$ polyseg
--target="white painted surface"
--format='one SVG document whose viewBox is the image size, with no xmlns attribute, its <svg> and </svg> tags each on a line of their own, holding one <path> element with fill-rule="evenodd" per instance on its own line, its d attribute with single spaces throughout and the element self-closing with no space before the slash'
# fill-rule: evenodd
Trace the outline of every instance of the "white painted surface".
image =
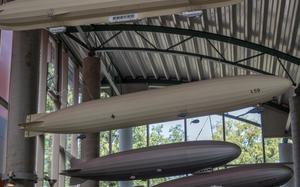
<svg viewBox="0 0 300 187">
<path fill-rule="evenodd" d="M 27 130 L 34 131 L 59 133 L 99 132 L 99 131 L 137 126 L 141 124 L 147 124 L 178 119 L 178 114 L 186 113 L 188 117 L 192 117 L 230 111 L 268 101 L 274 97 L 283 94 L 291 85 L 289 80 L 276 77 L 261 75 L 255 76 L 242 76 L 202 81 L 173 86 L 161 89 L 144 91 L 100 100 L 96 100 L 88 102 L 52 113 L 48 114 L 39 114 L 30 116 L 31 121 L 23 125 Z"/>
<path fill-rule="evenodd" d="M 87 0 L 83 1 L 79 0 L 29 0 L 25 1 L 18 1 L 7 3 L 0 7 L 0 28 L 19 30 L 25 30 L 52 27 L 78 25 L 83 25 L 99 23 L 109 23 L 111 16 L 130 14 L 135 14 L 139 15 L 134 19 L 141 19 L 147 17 L 166 15 L 188 11 L 212 8 L 225 6 L 241 2 L 241 0 L 195 0 L 191 1 L 187 0 Z"/>
</svg>

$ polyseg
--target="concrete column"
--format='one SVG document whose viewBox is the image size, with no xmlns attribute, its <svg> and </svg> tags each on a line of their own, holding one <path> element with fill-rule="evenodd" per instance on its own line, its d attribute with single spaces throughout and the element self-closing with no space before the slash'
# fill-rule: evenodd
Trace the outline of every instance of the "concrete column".
<svg viewBox="0 0 300 187">
<path fill-rule="evenodd" d="M 84 59 L 83 64 L 82 75 L 83 73 L 83 88 L 82 101 L 84 102 L 100 98 L 100 59 L 95 57 L 89 56 Z M 99 157 L 99 133 L 86 133 L 86 138 L 82 140 L 81 145 L 81 155 L 83 160 L 88 160 Z M 99 183 L 96 181 L 87 181 L 79 186 L 83 187 L 98 187 Z"/>
<path fill-rule="evenodd" d="M 53 137 L 52 143 L 53 147 L 52 148 L 53 152 L 52 156 L 51 177 L 52 179 L 56 179 L 57 181 L 54 186 L 55 187 L 64 187 L 64 181 L 65 177 L 63 175 L 59 175 L 60 172 L 65 169 L 65 157 L 61 154 L 60 149 L 60 147 L 65 148 L 66 136 L 67 135 L 63 135 L 55 134 Z M 68 75 L 68 55 L 63 49 L 61 45 L 58 45 L 58 63 L 57 70 L 58 78 L 57 76 L 58 87 L 59 97 L 60 95 L 59 105 L 57 109 L 62 109 L 67 107 L 67 97 Z"/>
<path fill-rule="evenodd" d="M 59 64 L 59 86 L 60 98 L 60 102 L 61 106 L 60 107 L 61 109 L 66 108 L 67 108 L 68 100 L 68 73 L 69 61 L 69 57 L 67 51 L 62 47 L 64 46 L 60 46 L 59 51 L 60 49 Z M 64 155 L 60 152 L 59 153 L 59 168 L 58 173 L 59 173 L 63 170 L 65 170 L 65 165 L 66 159 Z M 60 147 L 64 149 L 66 148 L 66 136 L 65 134 L 61 134 L 60 137 Z M 65 185 L 65 176 L 61 175 L 59 175 L 59 187 L 64 187 Z"/>
<path fill-rule="evenodd" d="M 120 143 L 119 148 L 120 152 L 132 149 L 132 128 L 127 128 L 125 129 L 120 129 L 119 133 L 120 137 Z M 119 187 L 132 187 L 133 185 L 132 181 L 123 181 L 119 182 Z"/>
<path fill-rule="evenodd" d="M 280 143 L 279 146 L 279 157 L 280 163 L 292 163 L 293 161 L 293 145 L 290 143 Z M 289 182 L 282 186 L 283 187 L 294 187 L 294 182 L 293 177 Z M 290 165 L 291 169 L 293 166 L 294 165 Z"/>
<path fill-rule="evenodd" d="M 52 152 L 51 169 L 51 177 L 49 178 L 53 179 L 57 180 L 57 181 L 54 186 L 54 187 L 58 187 L 59 185 L 59 171 L 58 173 L 59 167 L 59 160 L 60 156 L 59 152 L 60 140 L 60 135 L 58 134 L 54 134 L 52 137 Z"/>
<path fill-rule="evenodd" d="M 47 76 L 48 64 L 47 60 L 48 54 L 48 43 L 49 39 L 48 32 L 44 30 L 41 31 L 40 50 L 39 71 L 38 95 L 38 113 L 44 113 L 46 108 L 47 84 Z M 36 172 L 39 178 L 43 178 L 44 176 L 44 135 L 41 135 L 36 137 L 36 159 L 35 166 Z M 39 180 L 35 185 L 35 187 L 43 187 L 43 180 Z"/>
<path fill-rule="evenodd" d="M 10 91 L 9 104 L 10 104 L 8 117 L 7 144 L 6 167 L 6 173 L 13 171 L 16 173 L 33 174 L 35 169 L 35 144 L 35 138 L 24 138 L 24 130 L 20 130 L 19 124 L 26 122 L 26 116 L 29 114 L 37 113 L 37 96 L 39 49 L 39 37 L 40 39 L 39 31 L 28 31 L 24 32 L 13 32 L 13 51 L 11 69 Z M 34 181 L 23 180 L 21 181 L 17 181 L 16 187 L 34 187 Z"/>
<path fill-rule="evenodd" d="M 128 128 L 124 129 L 120 129 L 119 133 L 120 137 L 119 142 L 119 148 L 120 152 L 122 151 L 126 151 L 132 149 L 133 139 L 132 128 Z M 122 93 L 125 94 L 136 92 L 149 89 L 147 88 L 149 87 L 145 84 L 129 84 L 125 85 L 122 85 Z M 119 187 L 132 187 L 133 185 L 132 181 L 123 181 L 119 182 Z"/>
<path fill-rule="evenodd" d="M 290 103 L 291 121 L 292 136 L 293 144 L 293 149 L 294 167 L 294 173 L 295 185 L 296 187 L 300 186 L 300 96 L 298 95 L 296 96 L 295 96 L 290 99 Z"/>
</svg>

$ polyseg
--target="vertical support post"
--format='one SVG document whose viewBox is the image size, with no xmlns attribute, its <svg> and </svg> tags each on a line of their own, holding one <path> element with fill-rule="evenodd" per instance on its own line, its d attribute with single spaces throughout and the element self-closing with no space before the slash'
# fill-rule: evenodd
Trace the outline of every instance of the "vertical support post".
<svg viewBox="0 0 300 187">
<path fill-rule="evenodd" d="M 226 125 L 225 116 L 223 112 L 222 116 L 222 120 L 223 130 L 223 141 L 226 141 Z"/>
<path fill-rule="evenodd" d="M 58 187 L 59 185 L 59 171 L 58 173 L 59 167 L 59 153 L 60 139 L 60 135 L 58 134 L 54 134 L 52 138 L 52 153 L 51 170 L 51 179 L 54 179 L 58 181 L 54 184 L 54 187 Z"/>
<path fill-rule="evenodd" d="M 262 138 L 262 142 L 263 156 L 263 163 L 266 163 L 266 158 L 265 143 L 265 138 L 263 125 L 263 121 L 261 119 L 261 126 Z"/>
<path fill-rule="evenodd" d="M 295 186 L 300 186 L 300 95 L 298 95 L 291 98 L 290 97 L 290 102 L 291 122 L 292 136 L 293 144 L 293 150 L 294 168 L 294 172 Z"/>
<path fill-rule="evenodd" d="M 57 181 L 54 186 L 55 187 L 64 187 L 64 176 L 60 175 L 59 176 L 60 171 L 65 169 L 65 159 L 61 153 L 60 152 L 60 147 L 64 148 L 65 147 L 66 137 L 65 135 L 55 134 L 53 137 L 52 143 L 53 147 L 52 161 L 51 178 L 53 179 L 57 179 Z M 60 94 L 59 95 L 60 101 L 59 99 L 60 106 L 56 106 L 61 109 L 67 107 L 67 97 L 68 75 L 68 57 L 67 53 L 63 50 L 62 45 L 58 45 L 58 90 Z"/>
<path fill-rule="evenodd" d="M 112 154 L 112 130 L 110 130 L 109 133 L 109 154 Z"/>
<path fill-rule="evenodd" d="M 149 124 L 146 125 L 146 129 L 147 143 L 147 147 L 151 146 L 150 145 L 150 129 Z M 147 187 L 150 187 L 150 181 L 148 178 L 147 183 Z"/>
<path fill-rule="evenodd" d="M 83 66 L 83 94 L 82 98 L 83 102 L 101 98 L 100 97 L 100 59 L 92 56 L 92 54 L 84 59 Z M 99 157 L 99 133 L 88 133 L 87 135 L 86 133 L 86 138 L 82 140 L 81 149 L 81 153 L 82 159 L 86 161 L 94 158 Z M 94 181 L 87 181 L 79 186 L 83 187 L 98 187 L 98 182 Z"/>
<path fill-rule="evenodd" d="M 185 115 L 184 120 L 184 140 L 186 143 L 188 139 L 187 136 L 187 118 Z"/>
<path fill-rule="evenodd" d="M 54 179 L 58 181 L 54 184 L 54 187 L 58 187 L 59 185 L 59 171 L 58 173 L 59 167 L 59 151 L 60 139 L 60 135 L 58 134 L 53 134 L 52 137 L 52 149 L 51 168 L 51 177 L 49 178 Z M 59 92 L 59 66 L 58 59 L 60 55 L 59 48 L 59 44 L 58 46 L 55 42 L 55 52 L 52 53 L 55 53 L 50 55 L 55 55 L 55 59 L 53 60 L 54 66 L 54 80 L 57 92 L 58 90 Z M 60 107 L 60 102 L 57 100 L 54 101 L 55 106 L 55 110 L 58 110 Z"/>
<path fill-rule="evenodd" d="M 292 163 L 293 161 L 293 144 L 289 143 L 286 141 L 282 142 L 284 143 L 279 143 L 279 155 L 280 163 Z M 294 178 L 292 178 L 289 182 L 282 186 L 280 187 L 294 187 Z M 288 165 L 291 167 L 293 167 L 293 165 Z"/>
<path fill-rule="evenodd" d="M 146 129 L 147 133 L 146 131 L 147 141 L 147 147 L 151 146 L 150 145 L 150 129 L 149 124 L 146 125 Z"/>
<path fill-rule="evenodd" d="M 46 109 L 47 84 L 47 76 L 48 64 L 47 60 L 48 54 L 48 46 L 49 36 L 47 31 L 43 30 L 41 30 L 40 51 L 39 71 L 39 75 L 38 96 L 38 113 L 44 113 Z M 36 137 L 36 160 L 35 167 L 37 175 L 40 179 L 44 178 L 44 135 L 41 135 Z M 35 185 L 35 187 L 43 187 L 43 180 L 38 180 L 38 181 Z"/>
<path fill-rule="evenodd" d="M 126 151 L 132 149 L 132 142 L 133 144 L 132 135 L 132 128 L 127 128 L 125 129 L 120 129 L 120 151 Z M 132 84 L 130 85 L 122 85 L 122 88 L 123 94 L 126 94 L 139 91 L 148 89 L 148 86 L 143 84 Z M 119 182 L 119 187 L 132 187 L 133 185 L 132 181 L 123 181 Z"/>
<path fill-rule="evenodd" d="M 67 107 L 68 101 L 68 74 L 69 60 L 69 56 L 61 44 L 59 50 L 60 51 L 59 62 L 59 81 L 60 101 L 60 108 L 62 109 Z M 66 164 L 65 166 L 66 159 L 63 154 L 59 151 L 59 168 L 58 173 L 65 169 Z M 65 134 L 61 134 L 60 137 L 60 145 L 59 149 L 61 148 L 65 149 L 66 147 L 66 136 Z M 61 175 L 59 175 L 59 187 L 64 187 L 65 185 L 65 176 Z"/>
<path fill-rule="evenodd" d="M 120 151 L 126 151 L 132 149 L 132 128 L 128 128 L 124 129 L 120 129 L 119 133 L 120 135 L 120 148 L 119 146 Z M 119 187 L 132 187 L 133 184 L 132 181 L 123 181 L 119 182 Z"/>
<path fill-rule="evenodd" d="M 11 62 L 10 92 L 9 102 L 10 104 L 8 117 L 7 144 L 6 170 L 7 174 L 9 171 L 33 174 L 35 169 L 35 155 L 31 153 L 35 153 L 35 138 L 25 138 L 24 136 L 25 132 L 19 128 L 19 124 L 26 122 L 26 116 L 37 112 L 37 96 L 39 49 L 39 40 L 40 38 L 39 31 L 28 31 L 24 32 L 13 32 L 13 53 Z M 27 180 L 21 180 L 14 186 L 19 187 L 33 187 L 35 182 Z"/>
</svg>

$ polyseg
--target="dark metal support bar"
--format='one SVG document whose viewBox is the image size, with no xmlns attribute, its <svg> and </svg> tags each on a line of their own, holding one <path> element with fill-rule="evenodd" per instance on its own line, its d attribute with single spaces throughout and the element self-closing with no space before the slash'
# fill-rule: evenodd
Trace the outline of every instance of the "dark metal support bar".
<svg viewBox="0 0 300 187">
<path fill-rule="evenodd" d="M 118 32 L 102 43 L 101 44 L 99 47 L 102 47 L 113 39 L 117 37 L 117 36 L 123 32 L 124 31 L 120 31 Z"/>
<path fill-rule="evenodd" d="M 213 44 L 209 39 L 206 39 L 208 43 L 209 43 L 212 48 L 213 46 L 213 48 L 219 55 L 223 60 L 227 60 L 226 59 L 223 55 Z"/>
<path fill-rule="evenodd" d="M 223 135 L 223 141 L 226 141 L 226 126 L 225 115 L 223 112 L 222 117 L 222 121 Z"/>
<path fill-rule="evenodd" d="M 92 50 L 102 52 L 125 51 L 129 51 L 142 52 L 152 52 L 168 54 L 176 55 L 189 56 L 193 57 L 206 59 L 232 65 L 235 66 L 253 71 L 259 73 L 269 75 L 274 75 L 270 73 L 263 71 L 259 69 L 242 64 L 237 64 L 233 62 L 226 60 L 210 56 L 194 53 L 185 52 L 181 51 L 170 50 L 162 49 L 145 48 L 125 47 L 106 47 L 104 48 L 95 48 Z"/>
<path fill-rule="evenodd" d="M 232 119 L 247 123 L 253 125 L 257 127 L 261 127 L 262 126 L 258 123 L 254 122 L 250 120 L 245 119 L 243 118 L 228 114 L 225 113 L 224 116 Z"/>
<path fill-rule="evenodd" d="M 263 163 L 266 163 L 266 152 L 265 141 L 264 130 L 262 120 L 261 118 L 261 132 L 262 136 L 261 134 L 262 138 L 262 142 L 263 156 Z"/>
<path fill-rule="evenodd" d="M 70 56 L 72 60 L 78 67 L 82 67 L 81 61 L 74 51 L 73 51 L 71 46 L 66 42 L 63 36 L 59 35 L 56 36 L 62 41 L 62 42 L 70 54 Z"/>
<path fill-rule="evenodd" d="M 157 49 L 157 47 L 147 39 L 147 38 L 137 31 L 134 32 L 137 34 L 145 41 L 155 49 Z"/>
<path fill-rule="evenodd" d="M 234 62 L 237 64 L 241 62 L 242 62 L 256 58 L 265 54 L 266 53 L 259 53 L 259 54 L 248 57 Z"/>
<path fill-rule="evenodd" d="M 187 142 L 188 141 L 187 128 L 187 118 L 185 115 L 184 120 L 184 141 Z"/>
<path fill-rule="evenodd" d="M 281 60 L 278 58 L 277 59 L 278 61 L 286 73 L 289 78 L 295 87 L 297 84 L 296 83 L 291 76 L 288 71 L 285 67 Z"/>
<path fill-rule="evenodd" d="M 82 26 L 83 32 L 100 31 L 121 31 L 119 30 L 126 31 L 135 31 L 152 32 L 156 32 L 170 34 L 175 34 L 188 36 L 192 36 L 201 38 L 205 38 L 222 42 L 228 43 L 247 48 L 262 52 L 290 62 L 300 66 L 300 58 L 291 55 L 271 48 L 258 44 L 243 40 L 236 38 L 231 37 L 218 34 L 188 29 L 174 28 L 170 27 L 158 26 L 143 25 L 123 24 L 118 25 L 100 25 L 86 26 Z M 78 32 L 76 27 L 69 27 L 66 32 Z"/>
<path fill-rule="evenodd" d="M 82 65 L 81 61 L 77 56 L 73 50 L 71 46 L 68 45 L 68 44 L 62 36 L 58 35 L 58 37 L 63 43 L 67 49 L 70 53 L 70 55 L 75 64 L 76 64 L 81 67 L 82 67 Z M 118 74 L 122 79 L 121 71 L 112 63 L 111 63 L 115 70 L 116 70 Z M 78 40 L 82 42 L 82 41 L 77 38 Z"/>
<path fill-rule="evenodd" d="M 178 45 L 182 45 L 180 44 L 184 43 L 189 40 L 195 37 L 193 36 L 191 36 L 173 45 L 166 49 L 169 50 L 178 46 Z"/>
<path fill-rule="evenodd" d="M 86 49 L 90 51 L 91 50 L 89 46 L 88 46 L 83 42 L 79 39 L 73 35 L 69 33 L 65 33 L 65 35 L 69 37 L 69 38 L 73 40 L 80 45 Z"/>
<path fill-rule="evenodd" d="M 274 102 L 271 101 L 263 104 L 262 105 L 262 106 L 266 106 L 265 105 L 276 109 L 279 110 L 288 114 L 290 112 L 289 108 L 278 104 Z"/>
</svg>

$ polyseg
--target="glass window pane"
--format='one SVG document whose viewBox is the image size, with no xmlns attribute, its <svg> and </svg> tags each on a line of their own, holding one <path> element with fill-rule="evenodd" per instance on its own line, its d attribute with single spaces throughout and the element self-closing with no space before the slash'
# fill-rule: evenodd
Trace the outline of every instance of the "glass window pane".
<svg viewBox="0 0 300 187">
<path fill-rule="evenodd" d="M 109 135 L 110 131 L 103 131 L 105 132 L 100 132 L 100 157 L 105 156 L 109 154 Z"/>
<path fill-rule="evenodd" d="M 247 123 L 236 120 L 225 118 L 226 134 L 226 141 L 234 143 L 240 146 L 242 152 L 239 158 L 233 161 L 232 164 L 246 164 L 263 163 L 262 137 L 261 128 L 255 126 L 251 124 L 247 124 Z"/>
<path fill-rule="evenodd" d="M 206 116 L 195 118 L 191 118 L 187 119 L 187 131 L 188 141 L 203 140 L 223 140 L 223 131 L 222 120 L 222 116 L 216 115 L 209 115 L 211 116 Z"/>
<path fill-rule="evenodd" d="M 229 116 L 230 115 L 236 116 L 240 118 L 249 120 L 260 124 L 261 122 L 261 115 L 260 115 L 262 111 L 262 108 L 260 107 L 250 107 L 246 108 L 234 111 L 228 112 Z"/>
<path fill-rule="evenodd" d="M 265 145 L 266 161 L 268 163 L 272 163 L 279 162 L 279 144 L 280 144 L 282 139 L 280 138 L 265 138 Z"/>
<path fill-rule="evenodd" d="M 149 125 L 150 131 L 150 145 L 158 145 L 171 143 L 180 142 L 184 141 L 184 124 L 183 126 L 184 120 L 175 120 L 177 121 L 172 121 L 168 122 L 153 124 Z"/>
<path fill-rule="evenodd" d="M 119 131 L 117 130 L 112 130 L 112 153 L 116 153 L 119 152 Z"/>
<path fill-rule="evenodd" d="M 143 126 L 134 127 L 132 128 L 133 138 L 133 149 L 135 149 L 142 148 L 147 146 L 147 126 L 145 125 Z"/>
</svg>

